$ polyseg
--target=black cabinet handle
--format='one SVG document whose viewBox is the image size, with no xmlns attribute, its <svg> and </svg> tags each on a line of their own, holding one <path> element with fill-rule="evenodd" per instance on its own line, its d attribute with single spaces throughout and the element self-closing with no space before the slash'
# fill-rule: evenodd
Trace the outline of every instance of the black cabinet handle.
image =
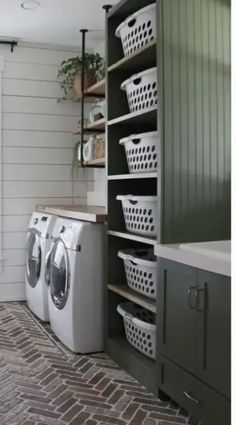
<svg viewBox="0 0 236 425">
<path fill-rule="evenodd" d="M 197 307 L 197 287 L 195 286 L 191 286 L 188 290 L 188 304 L 189 308 L 194 309 L 198 308 Z M 194 299 L 193 301 L 192 297 L 193 299 L 192 294 L 194 294 Z M 194 304 L 193 302 L 194 300 Z"/>
<path fill-rule="evenodd" d="M 184 391 L 184 393 L 182 394 L 186 395 L 184 396 L 196 404 L 200 404 L 200 401 L 191 396 L 189 393 Z"/>
<path fill-rule="evenodd" d="M 206 300 L 206 287 L 198 289 L 197 290 L 197 311 L 200 312 L 205 310 Z"/>
</svg>

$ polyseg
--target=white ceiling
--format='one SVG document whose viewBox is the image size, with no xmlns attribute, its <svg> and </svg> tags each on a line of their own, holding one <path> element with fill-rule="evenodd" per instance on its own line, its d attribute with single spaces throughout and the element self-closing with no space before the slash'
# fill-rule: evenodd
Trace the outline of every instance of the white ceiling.
<svg viewBox="0 0 236 425">
<path fill-rule="evenodd" d="M 104 17 L 105 13 L 102 7 L 105 4 L 115 4 L 119 0 L 40 0 L 41 6 L 35 10 L 23 10 L 20 6 L 24 0 L 0 0 L 0 37 L 15 38 L 19 39 L 23 42 L 31 42 L 73 46 L 78 47 L 81 43 L 81 37 L 78 29 L 85 28 L 93 30 L 101 30 L 96 32 L 91 32 L 87 38 L 89 47 L 95 47 L 101 43 L 104 39 L 105 19 Z"/>
</svg>

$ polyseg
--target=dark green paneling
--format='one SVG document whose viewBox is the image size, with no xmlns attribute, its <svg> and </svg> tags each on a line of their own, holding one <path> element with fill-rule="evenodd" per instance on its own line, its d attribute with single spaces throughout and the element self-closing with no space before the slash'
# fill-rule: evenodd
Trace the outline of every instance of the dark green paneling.
<svg viewBox="0 0 236 425">
<path fill-rule="evenodd" d="M 161 202 L 160 221 L 161 243 L 225 239 L 230 237 L 230 53 L 229 49 L 230 39 L 230 0 L 163 0 L 159 5 L 158 18 L 160 31 L 159 38 L 163 42 L 157 45 L 159 59 L 160 103 L 160 128 L 162 136 L 162 157 L 160 190 Z"/>
</svg>

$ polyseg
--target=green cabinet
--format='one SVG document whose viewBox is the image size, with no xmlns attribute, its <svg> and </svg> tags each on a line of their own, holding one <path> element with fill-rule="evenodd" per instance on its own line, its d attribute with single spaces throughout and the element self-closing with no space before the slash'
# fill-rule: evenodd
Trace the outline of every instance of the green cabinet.
<svg viewBox="0 0 236 425">
<path fill-rule="evenodd" d="M 221 425 L 220 418 L 229 416 L 230 378 L 230 278 L 201 270 L 167 260 L 159 259 L 159 299 L 158 320 L 159 326 L 157 331 L 159 367 L 159 374 L 160 388 L 201 419 L 207 418 L 206 425 L 212 423 Z M 218 410 L 217 417 L 213 420 L 211 415 Z M 214 406 L 214 399 L 217 404 L 217 409 L 211 409 L 210 406 Z M 169 373 L 170 368 L 174 374 Z M 225 425 L 230 422 L 224 422 Z"/>
<path fill-rule="evenodd" d="M 162 272 L 162 281 L 160 297 L 159 298 L 158 309 L 161 314 L 159 321 L 161 336 L 160 335 L 162 352 L 168 359 L 174 357 L 177 363 L 188 370 L 194 370 L 196 362 L 196 354 L 195 345 L 197 328 L 196 317 L 196 311 L 188 306 L 193 302 L 193 297 L 192 293 L 197 286 L 197 271 L 183 265 L 177 272 L 175 264 L 170 263 L 169 269 L 164 268 Z"/>
<path fill-rule="evenodd" d="M 198 295 L 199 299 L 197 313 L 197 336 L 196 338 L 198 354 L 198 368 L 197 373 L 200 379 L 206 382 L 224 395 L 230 396 L 230 335 L 231 331 L 230 320 L 230 279 L 227 277 L 203 271 L 199 271 L 198 290 Z"/>
</svg>

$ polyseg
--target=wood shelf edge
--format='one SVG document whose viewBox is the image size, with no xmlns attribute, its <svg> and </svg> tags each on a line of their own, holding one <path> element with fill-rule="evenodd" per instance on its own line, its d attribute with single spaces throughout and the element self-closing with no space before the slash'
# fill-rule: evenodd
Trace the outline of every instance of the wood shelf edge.
<svg viewBox="0 0 236 425">
<path fill-rule="evenodd" d="M 122 179 L 126 180 L 139 179 L 143 179 L 156 178 L 158 177 L 158 173 L 156 172 L 152 172 L 148 173 L 133 173 L 127 174 L 109 175 L 108 178 L 109 181 L 118 180 L 122 180 Z"/>
<path fill-rule="evenodd" d="M 145 51 L 147 51 L 153 47 L 157 44 L 157 39 L 153 40 L 149 43 L 144 46 L 140 49 L 133 53 L 133 54 L 126 57 L 124 57 L 120 59 L 116 62 L 108 67 L 108 72 L 110 72 L 120 68 L 123 64 L 128 63 L 142 55 Z"/>
<path fill-rule="evenodd" d="M 108 230 L 108 235 L 122 238 L 139 242 L 150 245 L 154 246 L 158 243 L 157 239 L 145 237 L 145 236 L 138 235 L 134 234 L 124 231 L 122 231 Z"/>
<path fill-rule="evenodd" d="M 105 126 L 106 122 L 105 117 L 94 122 L 89 124 L 84 128 L 84 132 L 101 132 L 105 132 Z M 81 129 L 79 128 L 72 130 L 72 134 L 77 135 L 81 133 Z M 103 126 L 104 124 L 104 128 Z"/>
<path fill-rule="evenodd" d="M 141 306 L 154 313 L 156 313 L 156 305 L 155 301 L 153 301 L 133 291 L 126 285 L 118 285 L 108 284 L 108 289 L 113 292 L 118 294 L 131 301 Z"/>
<path fill-rule="evenodd" d="M 104 96 L 105 98 L 105 83 L 106 81 L 104 77 L 103 79 L 97 82 L 91 86 L 86 89 L 84 93 L 86 97 L 86 95 L 91 95 L 96 97 L 96 95 L 99 96 Z"/>
<path fill-rule="evenodd" d="M 154 106 L 148 108 L 140 111 L 130 112 L 128 113 L 112 119 L 108 120 L 108 126 L 120 123 L 126 121 L 131 120 L 137 117 L 144 116 L 150 113 L 157 111 L 157 107 L 158 108 L 155 104 Z"/>
<path fill-rule="evenodd" d="M 106 160 L 105 162 L 105 158 L 98 158 L 96 159 L 95 159 L 85 162 L 85 165 L 98 165 L 105 166 Z"/>
</svg>

